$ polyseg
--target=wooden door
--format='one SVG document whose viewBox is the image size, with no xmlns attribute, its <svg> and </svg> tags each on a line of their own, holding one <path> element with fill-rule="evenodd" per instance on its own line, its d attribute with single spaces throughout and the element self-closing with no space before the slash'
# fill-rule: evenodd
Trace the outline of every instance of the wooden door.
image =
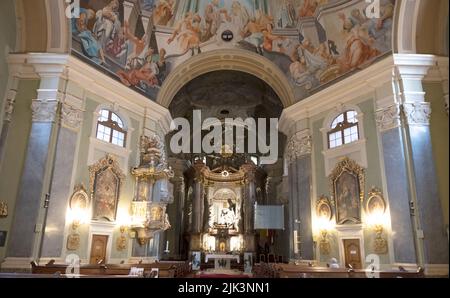
<svg viewBox="0 0 450 298">
<path fill-rule="evenodd" d="M 90 259 L 90 264 L 105 264 L 106 262 L 106 253 L 108 240 L 108 236 L 104 235 L 93 235 L 92 238 L 91 250 Z"/>
<path fill-rule="evenodd" d="M 343 240 L 345 255 L 345 264 L 347 268 L 349 264 L 354 268 L 352 269 L 362 269 L 361 251 L 360 244 L 360 240 L 356 239 L 346 239 L 348 240 Z"/>
</svg>

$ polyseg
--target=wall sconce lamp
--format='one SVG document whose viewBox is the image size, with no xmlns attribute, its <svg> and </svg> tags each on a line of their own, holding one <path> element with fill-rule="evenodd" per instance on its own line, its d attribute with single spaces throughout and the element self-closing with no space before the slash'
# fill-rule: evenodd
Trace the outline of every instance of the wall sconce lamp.
<svg viewBox="0 0 450 298">
<path fill-rule="evenodd" d="M 319 248 L 322 255 L 329 255 L 331 251 L 331 247 L 328 235 L 328 231 L 332 229 L 332 210 L 330 202 L 328 198 L 323 196 L 318 200 L 316 209 L 317 221 L 318 229 L 320 232 Z"/>
<path fill-rule="evenodd" d="M 370 226 L 372 226 L 376 234 L 374 242 L 374 252 L 377 254 L 386 254 L 388 250 L 387 239 L 383 236 L 384 228 L 386 221 L 386 215 L 385 217 L 386 209 L 386 204 L 384 199 L 380 191 L 372 186 L 372 189 L 369 193 L 369 197 L 366 205 L 366 209 L 368 216 L 368 222 Z"/>
</svg>

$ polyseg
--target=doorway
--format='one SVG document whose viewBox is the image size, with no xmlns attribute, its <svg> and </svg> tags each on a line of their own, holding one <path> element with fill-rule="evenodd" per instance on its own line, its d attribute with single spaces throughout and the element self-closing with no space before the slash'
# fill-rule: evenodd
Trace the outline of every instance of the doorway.
<svg viewBox="0 0 450 298">
<path fill-rule="evenodd" d="M 106 259 L 107 245 L 109 236 L 105 235 L 93 235 L 92 237 L 90 259 L 90 264 L 105 264 L 107 260 Z"/>
<path fill-rule="evenodd" d="M 344 247 L 345 263 L 345 267 L 349 267 L 350 264 L 353 269 L 362 269 L 361 251 L 361 247 L 360 240 L 358 239 L 344 239 L 343 242 Z"/>
</svg>

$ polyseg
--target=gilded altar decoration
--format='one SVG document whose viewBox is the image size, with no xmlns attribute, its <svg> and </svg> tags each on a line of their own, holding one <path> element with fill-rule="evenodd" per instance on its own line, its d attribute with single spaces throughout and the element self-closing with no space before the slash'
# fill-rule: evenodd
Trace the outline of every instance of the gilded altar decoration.
<svg viewBox="0 0 450 298">
<path fill-rule="evenodd" d="M 337 224 L 355 224 L 361 222 L 361 204 L 364 199 L 365 170 L 354 161 L 346 157 L 345 156 L 337 165 L 330 176 L 330 184 L 334 199 L 334 203 L 336 210 L 336 218 Z"/>
<path fill-rule="evenodd" d="M 79 249 L 80 245 L 80 235 L 77 233 L 73 233 L 69 235 L 67 239 L 67 250 L 70 251 L 75 251 Z"/>
<path fill-rule="evenodd" d="M 318 200 L 316 210 L 316 214 L 318 218 L 330 221 L 331 220 L 333 215 L 331 206 L 330 202 L 328 198 L 324 196 L 323 196 Z"/>
<path fill-rule="evenodd" d="M 117 250 L 120 251 L 125 251 L 127 248 L 127 241 L 126 232 L 126 228 L 125 226 L 121 226 L 120 229 L 120 233 L 121 233 L 117 240 L 116 247 Z"/>
<path fill-rule="evenodd" d="M 4 218 L 8 216 L 8 207 L 7 203 L 2 201 L 1 203 L 0 201 L 0 218 Z"/>
<path fill-rule="evenodd" d="M 95 164 L 89 167 L 90 177 L 90 185 L 91 195 L 93 202 L 93 219 L 97 220 L 104 219 L 110 221 L 114 221 L 116 217 L 117 206 L 119 198 L 121 186 L 125 177 L 121 170 L 119 165 L 115 158 L 111 155 L 107 153 L 106 157 L 100 160 Z"/>
<path fill-rule="evenodd" d="M 331 247 L 328 237 L 328 231 L 324 229 L 325 230 L 321 230 L 321 236 L 319 244 L 320 253 L 323 255 L 330 255 Z"/>
<path fill-rule="evenodd" d="M 369 197 L 366 203 L 366 210 L 368 217 L 368 223 L 373 226 L 376 235 L 374 242 L 374 252 L 378 254 L 386 254 L 388 251 L 388 246 L 387 241 L 385 237 L 383 237 L 385 217 L 386 207 L 386 203 L 381 192 L 377 188 L 373 187 L 369 193 Z"/>
</svg>

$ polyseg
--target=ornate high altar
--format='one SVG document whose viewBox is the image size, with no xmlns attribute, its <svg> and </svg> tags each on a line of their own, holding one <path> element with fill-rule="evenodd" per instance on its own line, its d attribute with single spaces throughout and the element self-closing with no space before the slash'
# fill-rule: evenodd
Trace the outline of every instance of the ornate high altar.
<svg viewBox="0 0 450 298">
<path fill-rule="evenodd" d="M 188 223 L 186 234 L 189 240 L 191 252 L 200 252 L 211 259 L 216 255 L 241 255 L 245 253 L 256 253 L 256 233 L 254 227 L 254 210 L 258 193 L 264 180 L 264 174 L 251 162 L 244 162 L 239 169 L 223 165 L 212 170 L 201 160 L 197 159 L 187 174 L 190 180 L 190 186 L 188 192 L 186 214 Z"/>
</svg>

